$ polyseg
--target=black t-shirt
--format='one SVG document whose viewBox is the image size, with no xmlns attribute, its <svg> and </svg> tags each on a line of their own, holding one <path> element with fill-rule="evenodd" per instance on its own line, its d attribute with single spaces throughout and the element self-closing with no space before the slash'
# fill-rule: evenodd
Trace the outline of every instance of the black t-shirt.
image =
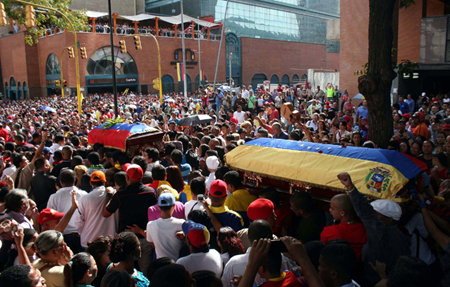
<svg viewBox="0 0 450 287">
<path fill-rule="evenodd" d="M 124 231 L 127 226 L 131 226 L 136 223 L 141 228 L 145 230 L 148 222 L 148 208 L 156 204 L 157 202 L 155 190 L 153 188 L 146 186 L 141 183 L 136 183 L 126 187 L 124 190 L 119 190 L 112 198 L 106 209 L 108 212 L 113 213 L 119 208 L 119 232 Z M 142 237 L 139 234 L 138 237 Z"/>
</svg>

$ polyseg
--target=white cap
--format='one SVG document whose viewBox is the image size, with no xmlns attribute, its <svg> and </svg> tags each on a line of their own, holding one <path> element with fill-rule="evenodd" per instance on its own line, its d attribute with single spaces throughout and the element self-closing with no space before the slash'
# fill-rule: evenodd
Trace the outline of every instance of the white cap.
<svg viewBox="0 0 450 287">
<path fill-rule="evenodd" d="M 219 165 L 219 159 L 215 156 L 209 156 L 206 160 L 206 162 L 207 168 L 212 170 L 216 170 Z"/>
<path fill-rule="evenodd" d="M 422 96 L 425 96 L 427 94 L 424 92 L 423 91 Z"/>
<path fill-rule="evenodd" d="M 381 199 L 371 202 L 371 204 L 375 211 L 376 211 L 387 217 L 393 218 L 394 220 L 398 221 L 400 218 L 402 214 L 402 210 L 399 204 L 391 200 Z"/>
</svg>

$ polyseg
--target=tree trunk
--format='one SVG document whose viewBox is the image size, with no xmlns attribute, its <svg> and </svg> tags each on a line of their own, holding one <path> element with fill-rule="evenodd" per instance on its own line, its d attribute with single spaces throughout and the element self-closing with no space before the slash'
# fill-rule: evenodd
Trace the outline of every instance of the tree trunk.
<svg viewBox="0 0 450 287">
<path fill-rule="evenodd" d="M 394 8 L 397 0 L 369 0 L 370 13 L 369 20 L 369 56 L 368 61 L 367 74 L 358 78 L 358 89 L 367 101 L 369 114 L 369 139 L 382 148 L 386 148 L 393 133 L 393 121 L 390 100 L 390 93 L 393 79 L 397 76 L 393 69 L 392 63 L 393 29 L 392 25 Z"/>
</svg>

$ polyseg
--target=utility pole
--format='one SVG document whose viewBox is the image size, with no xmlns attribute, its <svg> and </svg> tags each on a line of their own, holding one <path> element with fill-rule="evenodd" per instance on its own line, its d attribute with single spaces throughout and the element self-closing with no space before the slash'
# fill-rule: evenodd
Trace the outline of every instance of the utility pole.
<svg viewBox="0 0 450 287">
<path fill-rule="evenodd" d="M 200 35 L 200 25 L 198 25 L 198 32 L 199 30 L 198 37 L 198 49 L 199 65 L 199 86 L 202 86 L 202 77 L 203 75 L 201 67 L 201 52 Z M 199 17 L 198 18 L 199 20 Z"/>
<path fill-rule="evenodd" d="M 186 64 L 185 45 L 185 35 L 184 24 L 184 20 L 183 0 L 180 1 L 181 9 L 181 18 L 182 38 L 182 46 L 183 72 L 182 70 L 184 81 L 184 95 L 185 103 L 187 106 L 188 102 L 187 91 L 186 70 Z"/>
<path fill-rule="evenodd" d="M 233 53 L 231 52 L 230 51 L 228 59 L 229 61 L 229 84 L 231 90 L 232 84 L 232 61 Z"/>
</svg>

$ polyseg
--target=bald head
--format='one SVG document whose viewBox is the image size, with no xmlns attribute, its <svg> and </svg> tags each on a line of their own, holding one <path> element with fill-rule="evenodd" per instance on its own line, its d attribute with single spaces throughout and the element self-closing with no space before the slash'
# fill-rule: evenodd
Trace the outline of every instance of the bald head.
<svg viewBox="0 0 450 287">
<path fill-rule="evenodd" d="M 357 216 L 352 203 L 348 194 L 339 194 L 334 196 L 331 200 L 334 204 L 335 207 L 338 212 L 342 213 L 344 218 L 348 218 L 349 220 L 353 221 Z"/>
</svg>

